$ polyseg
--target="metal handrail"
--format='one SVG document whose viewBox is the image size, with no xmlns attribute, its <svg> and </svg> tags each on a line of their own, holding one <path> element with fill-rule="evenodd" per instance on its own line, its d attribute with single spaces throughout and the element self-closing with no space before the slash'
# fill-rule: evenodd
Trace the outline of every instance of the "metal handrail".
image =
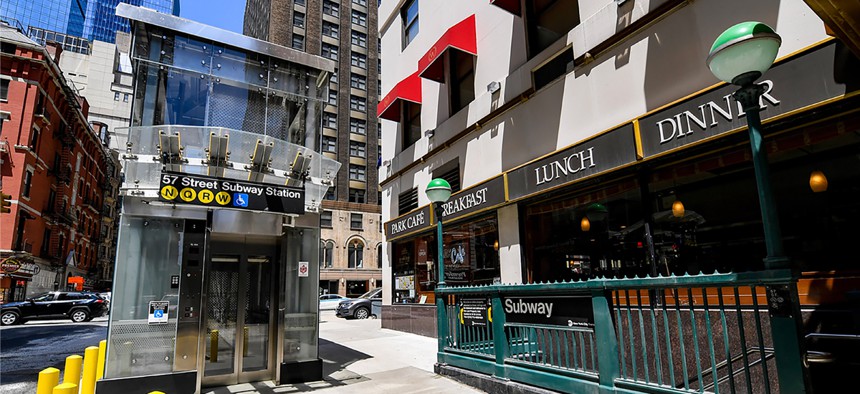
<svg viewBox="0 0 860 394">
<path fill-rule="evenodd" d="M 747 367 L 732 371 L 731 376 L 735 376 L 760 363 L 774 357 L 774 348 L 766 347 L 761 348 L 757 347 L 747 347 L 745 352 L 732 357 L 731 362 L 734 363 L 740 361 L 745 355 L 747 356 L 758 353 L 764 353 L 764 357 L 749 363 Z M 711 375 L 715 371 L 729 364 L 729 360 L 723 360 L 714 367 L 702 371 L 702 379 L 704 380 L 704 375 Z M 728 374 L 723 377 L 717 379 L 717 383 L 720 384 L 730 379 Z M 714 387 L 713 383 L 710 383 L 701 387 L 705 390 Z M 689 384 L 694 382 L 699 379 L 690 379 L 687 383 Z M 684 385 L 676 385 L 676 388 L 682 388 Z"/>
</svg>

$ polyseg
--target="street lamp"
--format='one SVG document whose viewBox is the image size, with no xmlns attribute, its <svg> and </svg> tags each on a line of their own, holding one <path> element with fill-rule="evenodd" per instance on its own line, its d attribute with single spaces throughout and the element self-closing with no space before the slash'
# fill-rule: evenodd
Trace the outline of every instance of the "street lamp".
<svg viewBox="0 0 860 394">
<path fill-rule="evenodd" d="M 772 28 L 763 23 L 750 21 L 737 24 L 724 31 L 713 44 L 707 59 L 707 64 L 711 72 L 719 79 L 741 87 L 732 95 L 742 106 L 746 114 L 751 144 L 753 163 L 763 222 L 765 242 L 767 253 L 764 263 L 766 269 L 788 268 L 788 259 L 784 256 L 780 226 L 771 188 L 768 162 L 766 152 L 762 150 L 762 141 L 759 99 L 764 92 L 764 87 L 753 82 L 759 78 L 770 68 L 777 55 L 781 39 Z"/>
<path fill-rule="evenodd" d="M 707 58 L 707 66 L 717 78 L 740 87 L 733 95 L 745 111 L 749 131 L 753 163 L 763 224 L 764 236 L 767 254 L 764 260 L 765 270 L 790 269 L 789 261 L 784 255 L 782 237 L 776 207 L 774 203 L 766 151 L 762 151 L 762 142 L 760 112 L 760 98 L 766 89 L 754 82 L 770 68 L 775 60 L 782 40 L 772 28 L 763 23 L 751 21 L 737 24 L 724 31 L 715 41 Z M 802 367 L 805 351 L 800 334 L 800 322 L 801 318 L 796 284 L 793 279 L 790 284 L 766 285 L 771 330 L 775 352 L 780 389 L 786 392 L 807 393 L 807 371 Z"/>
<path fill-rule="evenodd" d="M 436 221 L 437 221 L 437 252 L 439 279 L 437 287 L 445 287 L 444 274 L 444 261 L 442 219 L 442 205 L 449 200 L 452 191 L 450 184 L 445 180 L 441 178 L 437 178 L 430 181 L 425 191 L 427 196 L 434 205 Z"/>
</svg>

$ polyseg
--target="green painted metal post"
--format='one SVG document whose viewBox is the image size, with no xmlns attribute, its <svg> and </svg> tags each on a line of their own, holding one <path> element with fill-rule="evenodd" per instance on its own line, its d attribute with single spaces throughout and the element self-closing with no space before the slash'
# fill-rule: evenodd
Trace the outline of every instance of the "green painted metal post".
<svg viewBox="0 0 860 394">
<path fill-rule="evenodd" d="M 789 285 L 766 286 L 775 354 L 781 393 L 805 393 L 808 380 L 807 371 L 803 366 L 805 350 L 799 334 L 801 318 L 795 278 Z M 763 139 L 760 130 L 761 126 L 759 100 L 764 91 L 764 87 L 750 82 L 739 89 L 734 95 L 735 99 L 740 102 L 746 114 L 749 131 L 753 163 L 763 224 L 767 255 L 764 260 L 765 269 L 769 271 L 790 268 L 790 262 L 784 255 L 782 238 L 778 215 L 771 186 L 769 168 L 766 151 L 762 149 Z"/>
<path fill-rule="evenodd" d="M 438 353 L 443 353 L 446 345 L 448 334 L 448 324 L 446 296 L 438 291 L 446 287 L 444 276 L 444 260 L 443 237 L 443 227 L 441 216 L 441 209 L 442 207 L 440 203 L 435 203 L 435 217 L 437 224 L 437 265 L 439 280 L 436 289 L 437 325 Z"/>
<path fill-rule="evenodd" d="M 507 374 L 505 366 L 505 360 L 510 357 L 510 350 L 508 341 L 505 332 L 505 328 L 506 318 L 501 298 L 499 293 L 493 293 L 491 297 L 491 306 L 492 308 L 490 316 L 493 333 L 493 337 L 495 352 L 495 376 L 501 378 L 507 378 Z"/>
<path fill-rule="evenodd" d="M 606 290 L 598 289 L 591 292 L 594 317 L 594 334 L 596 338 L 597 348 L 598 368 L 600 391 L 601 394 L 615 393 L 614 384 L 615 379 L 620 376 L 619 363 L 619 349 L 616 336 L 616 331 L 613 322 L 611 310 L 609 304 L 611 297 Z"/>
</svg>

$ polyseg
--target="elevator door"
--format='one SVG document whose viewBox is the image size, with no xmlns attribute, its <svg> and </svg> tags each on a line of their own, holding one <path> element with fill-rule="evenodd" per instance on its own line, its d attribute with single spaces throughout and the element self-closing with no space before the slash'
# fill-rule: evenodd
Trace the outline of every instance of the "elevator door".
<svg viewBox="0 0 860 394">
<path fill-rule="evenodd" d="M 276 302 L 274 291 L 276 274 L 274 265 L 276 252 L 274 242 L 238 242 L 218 241 L 212 240 L 207 278 L 204 327 L 203 335 L 205 342 L 203 385 L 222 385 L 274 379 L 274 333 Z"/>
</svg>

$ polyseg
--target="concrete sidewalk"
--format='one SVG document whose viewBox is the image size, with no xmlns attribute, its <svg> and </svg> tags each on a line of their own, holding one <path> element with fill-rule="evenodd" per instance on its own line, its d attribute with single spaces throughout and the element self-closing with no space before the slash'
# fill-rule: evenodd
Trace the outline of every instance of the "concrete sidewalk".
<svg viewBox="0 0 860 394">
<path fill-rule="evenodd" d="M 322 311 L 320 326 L 320 356 L 323 360 L 323 381 L 275 386 L 272 381 L 215 388 L 203 388 L 202 393 L 212 394 L 295 393 L 299 392 L 400 394 L 415 393 L 484 393 L 473 388 L 435 374 L 432 369 L 436 360 L 437 339 L 380 328 L 381 320 L 347 320 L 335 317 L 334 311 Z"/>
</svg>

